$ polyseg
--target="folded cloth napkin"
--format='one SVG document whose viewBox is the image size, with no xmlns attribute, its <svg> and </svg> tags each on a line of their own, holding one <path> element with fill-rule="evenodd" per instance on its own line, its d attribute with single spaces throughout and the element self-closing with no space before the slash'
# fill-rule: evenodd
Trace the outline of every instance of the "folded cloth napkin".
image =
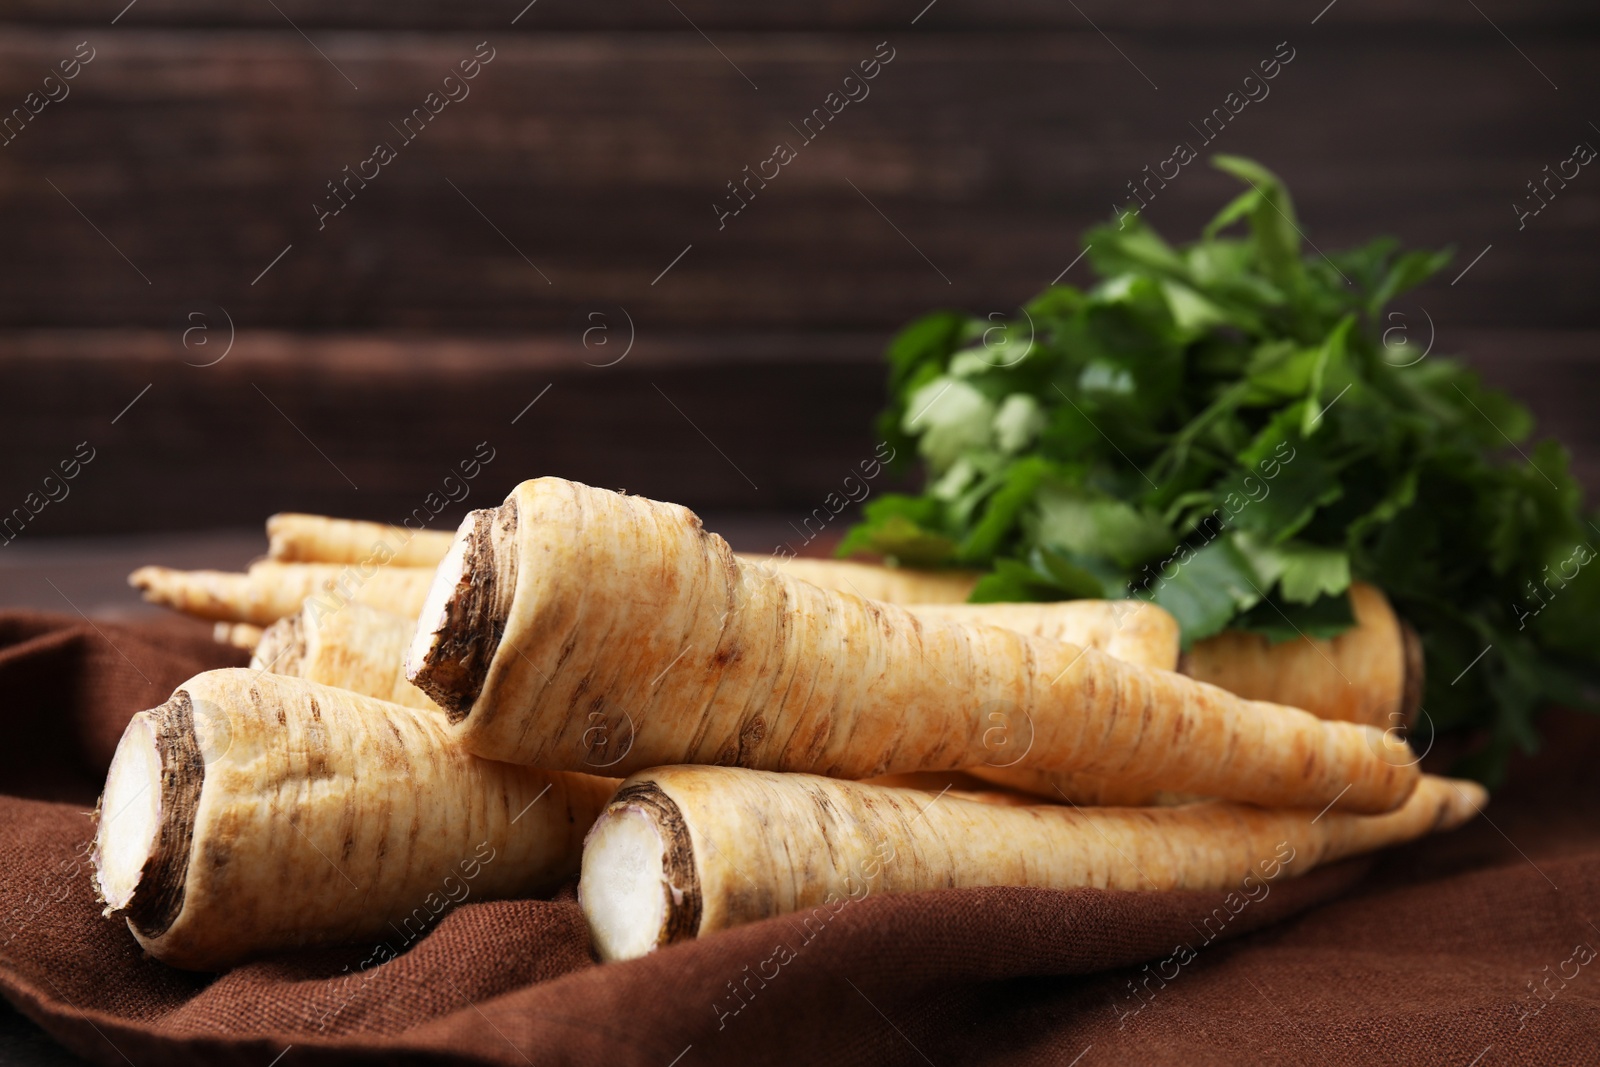
<svg viewBox="0 0 1600 1067">
<path fill-rule="evenodd" d="M 1339 1064 L 1580 1063 L 1600 1058 L 1600 966 L 1587 963 L 1600 939 L 1600 795 L 1593 778 L 1600 738 L 1589 719 L 1563 718 L 1553 761 L 1498 798 L 1487 820 L 1389 855 L 1275 881 L 1265 895 L 966 889 L 857 900 L 805 925 L 785 916 L 620 964 L 595 964 L 571 884 L 549 900 L 467 902 L 411 944 L 356 945 L 295 953 L 209 976 L 173 970 L 144 955 L 121 921 L 101 917 L 87 857 L 95 798 L 121 730 L 134 712 L 160 703 L 191 674 L 243 662 L 244 653 L 214 644 L 204 628 L 178 620 L 132 625 L 28 613 L 0 614 L 0 865 L 0 993 L 72 1050 L 97 1063 L 282 1065 L 340 1062 L 692 1066 L 714 1063 L 939 1064 L 1234 1064 L 1272 1059 Z"/>
</svg>

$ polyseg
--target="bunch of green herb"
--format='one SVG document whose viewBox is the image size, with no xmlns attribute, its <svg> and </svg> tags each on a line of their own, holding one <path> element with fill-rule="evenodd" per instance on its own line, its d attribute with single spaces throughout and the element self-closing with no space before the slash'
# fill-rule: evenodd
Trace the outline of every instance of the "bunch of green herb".
<svg viewBox="0 0 1600 1067">
<path fill-rule="evenodd" d="M 1260 632 L 1275 640 L 1336 634 L 1353 623 L 1346 589 L 1354 578 L 1378 584 L 1423 638 L 1428 680 L 1423 708 L 1434 730 L 1480 730 L 1485 740 L 1467 771 L 1493 781 L 1513 747 L 1535 747 L 1534 715 L 1551 701 L 1586 706 L 1600 669 L 1600 566 L 1588 567 L 1599 528 L 1586 516 L 1563 449 L 1549 440 L 1523 450 L 1533 426 L 1528 412 L 1450 359 L 1428 356 L 1383 316 L 1390 301 L 1443 268 L 1449 252 L 1400 251 L 1388 237 L 1340 254 L 1305 253 L 1290 196 L 1275 175 L 1245 158 L 1218 156 L 1213 164 L 1249 185 L 1187 247 L 1173 247 L 1129 215 L 1087 233 L 1090 262 L 1102 280 L 1090 290 L 1053 286 L 1004 322 L 943 311 L 901 331 L 889 349 L 891 400 L 880 432 L 927 468 L 924 492 L 875 499 L 839 550 L 875 552 L 906 565 L 984 568 L 974 601 L 1145 597 L 1173 612 L 1186 645 L 1228 628 Z"/>
</svg>

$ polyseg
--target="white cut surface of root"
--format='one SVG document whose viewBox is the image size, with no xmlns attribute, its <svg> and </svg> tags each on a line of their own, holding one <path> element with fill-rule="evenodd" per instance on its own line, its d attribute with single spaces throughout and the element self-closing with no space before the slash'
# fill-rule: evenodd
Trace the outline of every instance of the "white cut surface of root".
<svg viewBox="0 0 1600 1067">
<path fill-rule="evenodd" d="M 108 772 L 97 829 L 96 847 L 100 862 L 97 877 L 100 896 L 112 911 L 127 907 L 154 848 L 160 821 L 161 757 L 154 732 L 148 720 L 134 720 L 117 746 Z"/>
<path fill-rule="evenodd" d="M 668 882 L 664 862 L 665 844 L 652 819 L 638 807 L 623 807 L 610 814 L 603 824 L 597 825 L 585 850 L 580 885 L 583 906 L 596 945 L 601 946 L 605 958 L 622 959 L 643 956 L 658 947 L 659 933 L 665 926 L 674 887 Z"/>
</svg>

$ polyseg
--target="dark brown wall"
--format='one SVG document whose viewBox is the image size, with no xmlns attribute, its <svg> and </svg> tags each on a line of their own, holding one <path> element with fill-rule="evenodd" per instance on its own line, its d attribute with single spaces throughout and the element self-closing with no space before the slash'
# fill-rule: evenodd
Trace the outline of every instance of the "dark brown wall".
<svg viewBox="0 0 1600 1067">
<path fill-rule="evenodd" d="M 0 108 L 16 105 L 85 39 L 96 58 L 0 155 L 0 511 L 80 439 L 107 442 L 78 494 L 36 520 L 42 534 L 245 522 L 286 506 L 385 516 L 402 511 L 475 441 L 507 440 L 500 476 L 560 473 L 721 509 L 810 510 L 844 468 L 872 449 L 868 421 L 880 400 L 876 351 L 896 324 L 933 306 L 1010 310 L 1075 259 L 1079 234 L 1125 197 L 1125 182 L 1162 158 L 1282 40 L 1295 58 L 1216 141 L 1215 149 L 1254 155 L 1290 180 L 1309 239 L 1331 249 L 1389 231 L 1414 244 L 1458 247 L 1458 265 L 1407 305 L 1437 323 L 1441 346 L 1468 350 L 1585 449 L 1590 421 L 1574 399 L 1590 387 L 1600 178 L 1585 171 L 1520 232 L 1511 206 L 1528 181 L 1600 131 L 1590 126 L 1600 16 L 1590 4 L 1334 3 L 961 3 L 888 2 L 758 5 L 706 0 L 589 4 L 560 0 L 498 4 L 249 5 L 141 0 L 132 7 L 17 3 L 0 8 Z M 1146 217 L 1174 237 L 1188 236 L 1232 191 L 1231 181 L 1194 164 L 1157 197 Z M 895 58 L 811 145 L 790 130 L 884 40 Z M 482 40 L 494 61 L 408 145 L 392 129 Z M 711 204 L 781 139 L 799 156 L 721 230 Z M 312 205 L 381 139 L 399 154 L 321 231 Z M 1561 359 L 1523 360 L 1514 344 L 1559 329 Z M 508 419 L 549 383 L 552 391 L 513 428 Z M 227 316 L 238 342 L 223 364 L 203 369 L 228 339 Z M 110 419 L 148 383 L 152 390 L 112 427 Z"/>
</svg>

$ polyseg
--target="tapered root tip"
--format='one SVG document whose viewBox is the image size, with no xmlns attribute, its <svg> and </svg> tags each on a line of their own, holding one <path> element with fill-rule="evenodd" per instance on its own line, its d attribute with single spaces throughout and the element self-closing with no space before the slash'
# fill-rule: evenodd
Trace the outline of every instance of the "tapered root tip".
<svg viewBox="0 0 1600 1067">
<path fill-rule="evenodd" d="M 1370 766 L 1358 776 L 1356 786 L 1334 802 L 1337 807 L 1354 813 L 1378 815 L 1398 809 L 1414 794 L 1423 777 L 1419 766 L 1420 760 L 1398 729 L 1383 730 L 1373 726 L 1363 724 L 1356 727 L 1364 734 L 1368 749 L 1379 760 L 1380 766 Z M 1356 724 L 1331 723 L 1330 727 L 1346 727 Z"/>
<path fill-rule="evenodd" d="M 443 708 L 453 723 L 466 718 L 481 693 L 504 630 L 516 584 L 516 506 L 511 501 L 499 508 L 473 511 L 465 519 L 435 573 L 405 659 L 406 678 Z"/>
<path fill-rule="evenodd" d="M 638 958 L 674 942 L 691 939 L 699 933 L 702 897 L 689 831 L 676 804 L 651 782 L 625 786 L 597 821 L 585 841 L 578 894 L 597 956 L 606 961 Z"/>
<path fill-rule="evenodd" d="M 212 571 L 186 571 L 160 566 L 144 566 L 129 575 L 129 585 L 140 590 L 145 601 L 162 605 L 202 619 L 229 622 L 252 621 L 253 617 L 242 602 L 252 595 L 247 575 Z"/>
<path fill-rule="evenodd" d="M 1414 780 L 1421 775 L 1416 766 L 1420 760 L 1399 729 L 1393 728 L 1387 730 L 1367 724 L 1357 724 L 1365 735 L 1368 747 L 1382 762 L 1399 769 L 1411 769 L 1410 779 Z"/>
<path fill-rule="evenodd" d="M 1460 779 L 1442 779 L 1446 794 L 1437 829 L 1448 830 L 1457 828 L 1477 817 L 1487 805 L 1489 797 L 1487 789 L 1478 782 Z"/>
<path fill-rule="evenodd" d="M 146 600 L 154 599 L 159 589 L 165 584 L 164 579 L 171 569 L 154 566 L 145 566 L 137 569 L 130 574 L 127 580 L 129 585 L 144 594 Z"/>
</svg>

